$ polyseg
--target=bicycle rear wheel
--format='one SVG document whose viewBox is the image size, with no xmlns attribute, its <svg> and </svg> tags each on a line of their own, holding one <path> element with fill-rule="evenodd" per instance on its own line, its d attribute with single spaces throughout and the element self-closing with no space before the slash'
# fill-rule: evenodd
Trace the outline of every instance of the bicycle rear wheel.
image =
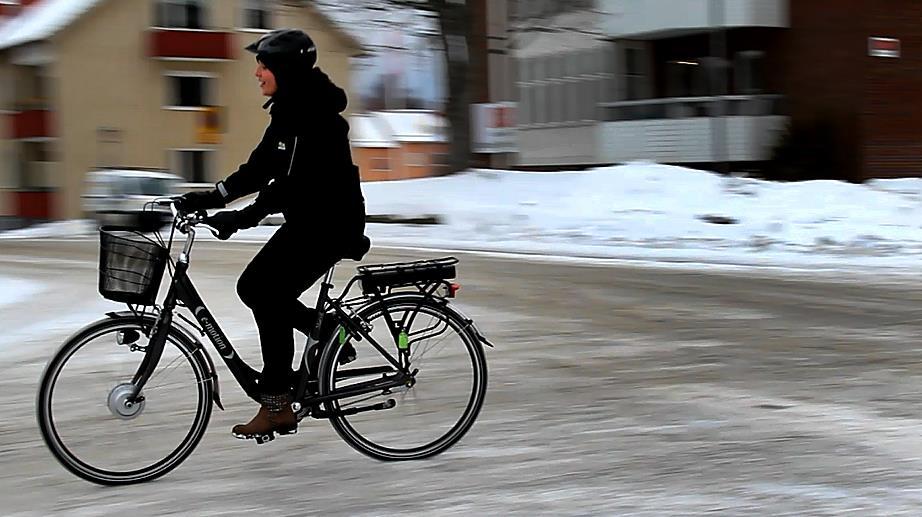
<svg viewBox="0 0 922 517">
<path fill-rule="evenodd" d="M 144 401 L 133 403 L 127 401 L 131 380 L 143 358 L 147 340 L 144 331 L 152 326 L 153 319 L 121 317 L 102 320 L 87 327 L 68 340 L 51 360 L 42 377 L 37 402 L 39 428 L 49 449 L 67 470 L 86 480 L 105 485 L 131 484 L 151 480 L 165 474 L 180 464 L 192 451 L 204 434 L 211 412 L 213 380 L 207 363 L 196 354 L 197 346 L 176 329 L 171 329 L 160 361 L 141 393 Z"/>
<path fill-rule="evenodd" d="M 373 326 L 370 335 L 394 357 L 398 357 L 401 347 L 408 352 L 410 362 L 409 371 L 419 370 L 412 385 L 334 400 L 326 404 L 332 426 L 348 444 L 364 454 L 380 460 L 409 460 L 426 458 L 441 453 L 460 440 L 473 424 L 482 406 L 487 386 L 487 368 L 482 346 L 463 318 L 445 305 L 421 296 L 401 296 L 364 306 L 357 314 Z M 356 384 L 381 378 L 385 371 L 394 367 L 365 339 L 358 341 L 342 332 L 327 346 L 321 359 L 320 394 L 329 394 Z M 352 343 L 358 359 L 345 365 L 339 364 L 344 343 Z M 347 415 L 342 412 L 376 405 L 380 409 Z M 404 331 L 392 332 L 388 317 Z"/>
</svg>

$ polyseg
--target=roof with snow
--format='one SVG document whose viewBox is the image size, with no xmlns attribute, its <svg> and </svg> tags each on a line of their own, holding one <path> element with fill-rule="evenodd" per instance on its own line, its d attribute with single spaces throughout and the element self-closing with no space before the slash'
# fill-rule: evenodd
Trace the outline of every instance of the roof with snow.
<svg viewBox="0 0 922 517">
<path fill-rule="evenodd" d="M 102 0 L 42 0 L 26 7 L 21 12 L 0 26 L 0 49 L 3 49 L 49 38 L 100 2 Z"/>
<path fill-rule="evenodd" d="M 443 117 L 431 111 L 423 110 L 394 110 L 378 112 L 375 114 L 384 120 L 390 128 L 394 139 L 400 142 L 411 142 L 430 143 L 447 141 L 447 122 Z"/>
<path fill-rule="evenodd" d="M 350 120 L 350 140 L 354 146 L 375 148 L 390 147 L 399 147 L 400 143 L 438 143 L 447 142 L 447 122 L 444 117 L 432 111 L 420 110 L 391 110 L 354 115 Z"/>
<path fill-rule="evenodd" d="M 399 146 L 386 123 L 374 114 L 361 114 L 350 117 L 350 140 L 353 146 L 357 147 L 372 148 L 393 148 Z"/>
</svg>

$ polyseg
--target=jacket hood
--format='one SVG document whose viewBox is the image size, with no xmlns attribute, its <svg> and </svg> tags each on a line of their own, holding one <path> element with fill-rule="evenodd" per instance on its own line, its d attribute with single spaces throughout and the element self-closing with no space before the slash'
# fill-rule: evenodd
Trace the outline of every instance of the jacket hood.
<svg viewBox="0 0 922 517">
<path fill-rule="evenodd" d="M 345 111 L 347 104 L 347 97 L 344 90 L 335 85 L 325 73 L 319 67 L 309 69 L 305 72 L 281 69 L 277 72 L 273 70 L 278 88 L 277 92 L 264 104 L 264 108 L 271 106 L 272 115 L 288 111 L 302 113 L 306 111 L 317 113 L 337 114 Z"/>
</svg>

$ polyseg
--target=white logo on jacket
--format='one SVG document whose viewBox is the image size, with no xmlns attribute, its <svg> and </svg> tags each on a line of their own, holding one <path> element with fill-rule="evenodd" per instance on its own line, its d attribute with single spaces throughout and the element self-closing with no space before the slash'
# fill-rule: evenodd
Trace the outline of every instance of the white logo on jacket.
<svg viewBox="0 0 922 517">
<path fill-rule="evenodd" d="M 278 150 L 287 150 L 287 148 L 284 142 L 279 142 L 278 145 Z"/>
</svg>

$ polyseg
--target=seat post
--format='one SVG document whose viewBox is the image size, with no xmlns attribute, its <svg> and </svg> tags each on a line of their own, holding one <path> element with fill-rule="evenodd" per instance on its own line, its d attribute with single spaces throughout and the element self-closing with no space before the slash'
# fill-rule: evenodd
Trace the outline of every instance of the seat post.
<svg viewBox="0 0 922 517">
<path fill-rule="evenodd" d="M 335 264 L 329 268 L 325 274 L 321 283 L 320 289 L 320 293 L 317 300 L 317 307 L 316 307 L 318 315 L 322 313 L 324 301 L 328 298 L 328 293 L 333 287 L 332 280 L 334 271 L 336 264 Z"/>
<path fill-rule="evenodd" d="M 337 262 L 328 269 L 324 277 L 323 282 L 325 284 L 329 284 L 331 288 L 332 286 L 331 282 L 334 270 L 336 266 Z"/>
</svg>

